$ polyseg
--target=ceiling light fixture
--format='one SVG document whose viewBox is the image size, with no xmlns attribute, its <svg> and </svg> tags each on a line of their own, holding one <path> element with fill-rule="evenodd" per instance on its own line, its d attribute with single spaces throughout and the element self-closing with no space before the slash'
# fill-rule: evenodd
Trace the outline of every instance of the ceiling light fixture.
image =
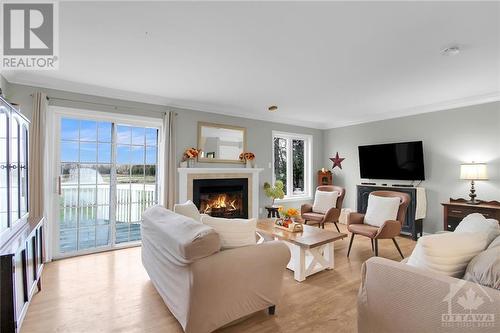
<svg viewBox="0 0 500 333">
<path fill-rule="evenodd" d="M 273 112 L 277 111 L 278 107 L 275 105 L 271 105 L 273 106 L 269 106 L 268 110 L 271 112 Z"/>
<path fill-rule="evenodd" d="M 442 55 L 449 56 L 454 56 L 459 54 L 460 52 L 460 48 L 457 46 L 452 46 L 447 48 L 446 47 L 443 51 L 442 49 Z"/>
</svg>

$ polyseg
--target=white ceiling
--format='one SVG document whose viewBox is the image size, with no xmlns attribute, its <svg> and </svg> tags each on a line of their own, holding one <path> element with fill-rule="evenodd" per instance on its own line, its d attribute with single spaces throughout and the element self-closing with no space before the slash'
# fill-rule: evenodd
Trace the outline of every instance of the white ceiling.
<svg viewBox="0 0 500 333">
<path fill-rule="evenodd" d="M 64 2 L 60 4 L 60 69 L 56 71 L 2 73 L 9 81 L 97 95 L 191 108 L 200 110 L 296 124 L 319 128 L 327 128 L 500 99 L 500 2 L 343 2 L 217 2 L 84 3 Z M 441 50 L 456 43 L 463 51 L 457 56 L 442 56 Z M 271 103 L 279 106 L 278 113 L 270 113 L 266 109 Z"/>
</svg>

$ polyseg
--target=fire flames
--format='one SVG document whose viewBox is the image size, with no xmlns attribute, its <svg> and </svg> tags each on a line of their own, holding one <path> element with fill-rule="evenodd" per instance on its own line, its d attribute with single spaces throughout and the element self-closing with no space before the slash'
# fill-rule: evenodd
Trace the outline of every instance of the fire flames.
<svg viewBox="0 0 500 333">
<path fill-rule="evenodd" d="M 236 199 L 232 200 L 229 200 L 225 194 L 220 194 L 220 195 L 205 206 L 204 213 L 208 214 L 209 213 L 214 209 L 231 210 L 235 210 L 237 209 L 235 205 L 236 203 Z"/>
</svg>

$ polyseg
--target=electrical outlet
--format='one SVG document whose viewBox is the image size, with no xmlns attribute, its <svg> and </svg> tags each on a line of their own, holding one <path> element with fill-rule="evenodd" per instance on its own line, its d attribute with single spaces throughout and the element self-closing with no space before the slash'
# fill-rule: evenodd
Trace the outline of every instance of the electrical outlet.
<svg viewBox="0 0 500 333">
<path fill-rule="evenodd" d="M 261 206 L 259 209 L 259 214 L 262 214 L 263 213 L 263 209 Z"/>
</svg>

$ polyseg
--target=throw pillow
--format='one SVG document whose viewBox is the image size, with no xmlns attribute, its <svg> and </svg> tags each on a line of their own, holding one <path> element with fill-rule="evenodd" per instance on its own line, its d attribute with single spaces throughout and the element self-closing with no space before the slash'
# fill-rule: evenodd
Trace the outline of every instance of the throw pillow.
<svg viewBox="0 0 500 333">
<path fill-rule="evenodd" d="M 201 215 L 198 210 L 198 209 L 194 203 L 193 203 L 190 199 L 183 204 L 175 204 L 174 207 L 174 212 L 181 215 L 191 218 L 196 221 L 200 222 L 201 220 Z"/>
<path fill-rule="evenodd" d="M 408 265 L 425 269 L 438 273 L 454 277 L 461 278 L 464 274 L 465 270 L 471 259 L 484 250 L 487 246 L 487 235 L 484 233 L 459 233 L 452 232 L 429 235 L 419 238 L 415 247 L 407 262 Z"/>
<path fill-rule="evenodd" d="M 326 214 L 327 211 L 332 208 L 336 208 L 336 202 L 339 195 L 339 191 L 332 191 L 330 192 L 326 191 L 322 191 L 316 190 L 313 206 L 312 210 L 314 211 L 312 212 Z"/>
<path fill-rule="evenodd" d="M 489 248 L 482 252 L 472 259 L 468 266 L 465 274 L 463 278 L 465 280 L 481 284 L 481 285 L 500 290 L 500 246 L 495 246 L 497 247 Z"/>
<path fill-rule="evenodd" d="M 364 223 L 369 225 L 381 227 L 385 221 L 390 220 L 396 220 L 400 202 L 400 197 L 384 197 L 373 195 L 369 195 L 368 201 L 368 205 L 364 220 Z"/>
<path fill-rule="evenodd" d="M 203 215 L 201 219 L 202 223 L 214 228 L 221 238 L 222 248 L 232 248 L 257 244 L 256 243 L 256 227 L 257 219 L 233 219 L 217 218 L 207 215 Z"/>
<path fill-rule="evenodd" d="M 500 227 L 498 221 L 493 219 L 486 219 L 482 214 L 478 213 L 474 213 L 468 215 L 459 223 L 454 232 L 483 232 L 487 234 L 488 240 L 488 244 L 492 242 L 496 237 L 500 235 Z"/>
</svg>

